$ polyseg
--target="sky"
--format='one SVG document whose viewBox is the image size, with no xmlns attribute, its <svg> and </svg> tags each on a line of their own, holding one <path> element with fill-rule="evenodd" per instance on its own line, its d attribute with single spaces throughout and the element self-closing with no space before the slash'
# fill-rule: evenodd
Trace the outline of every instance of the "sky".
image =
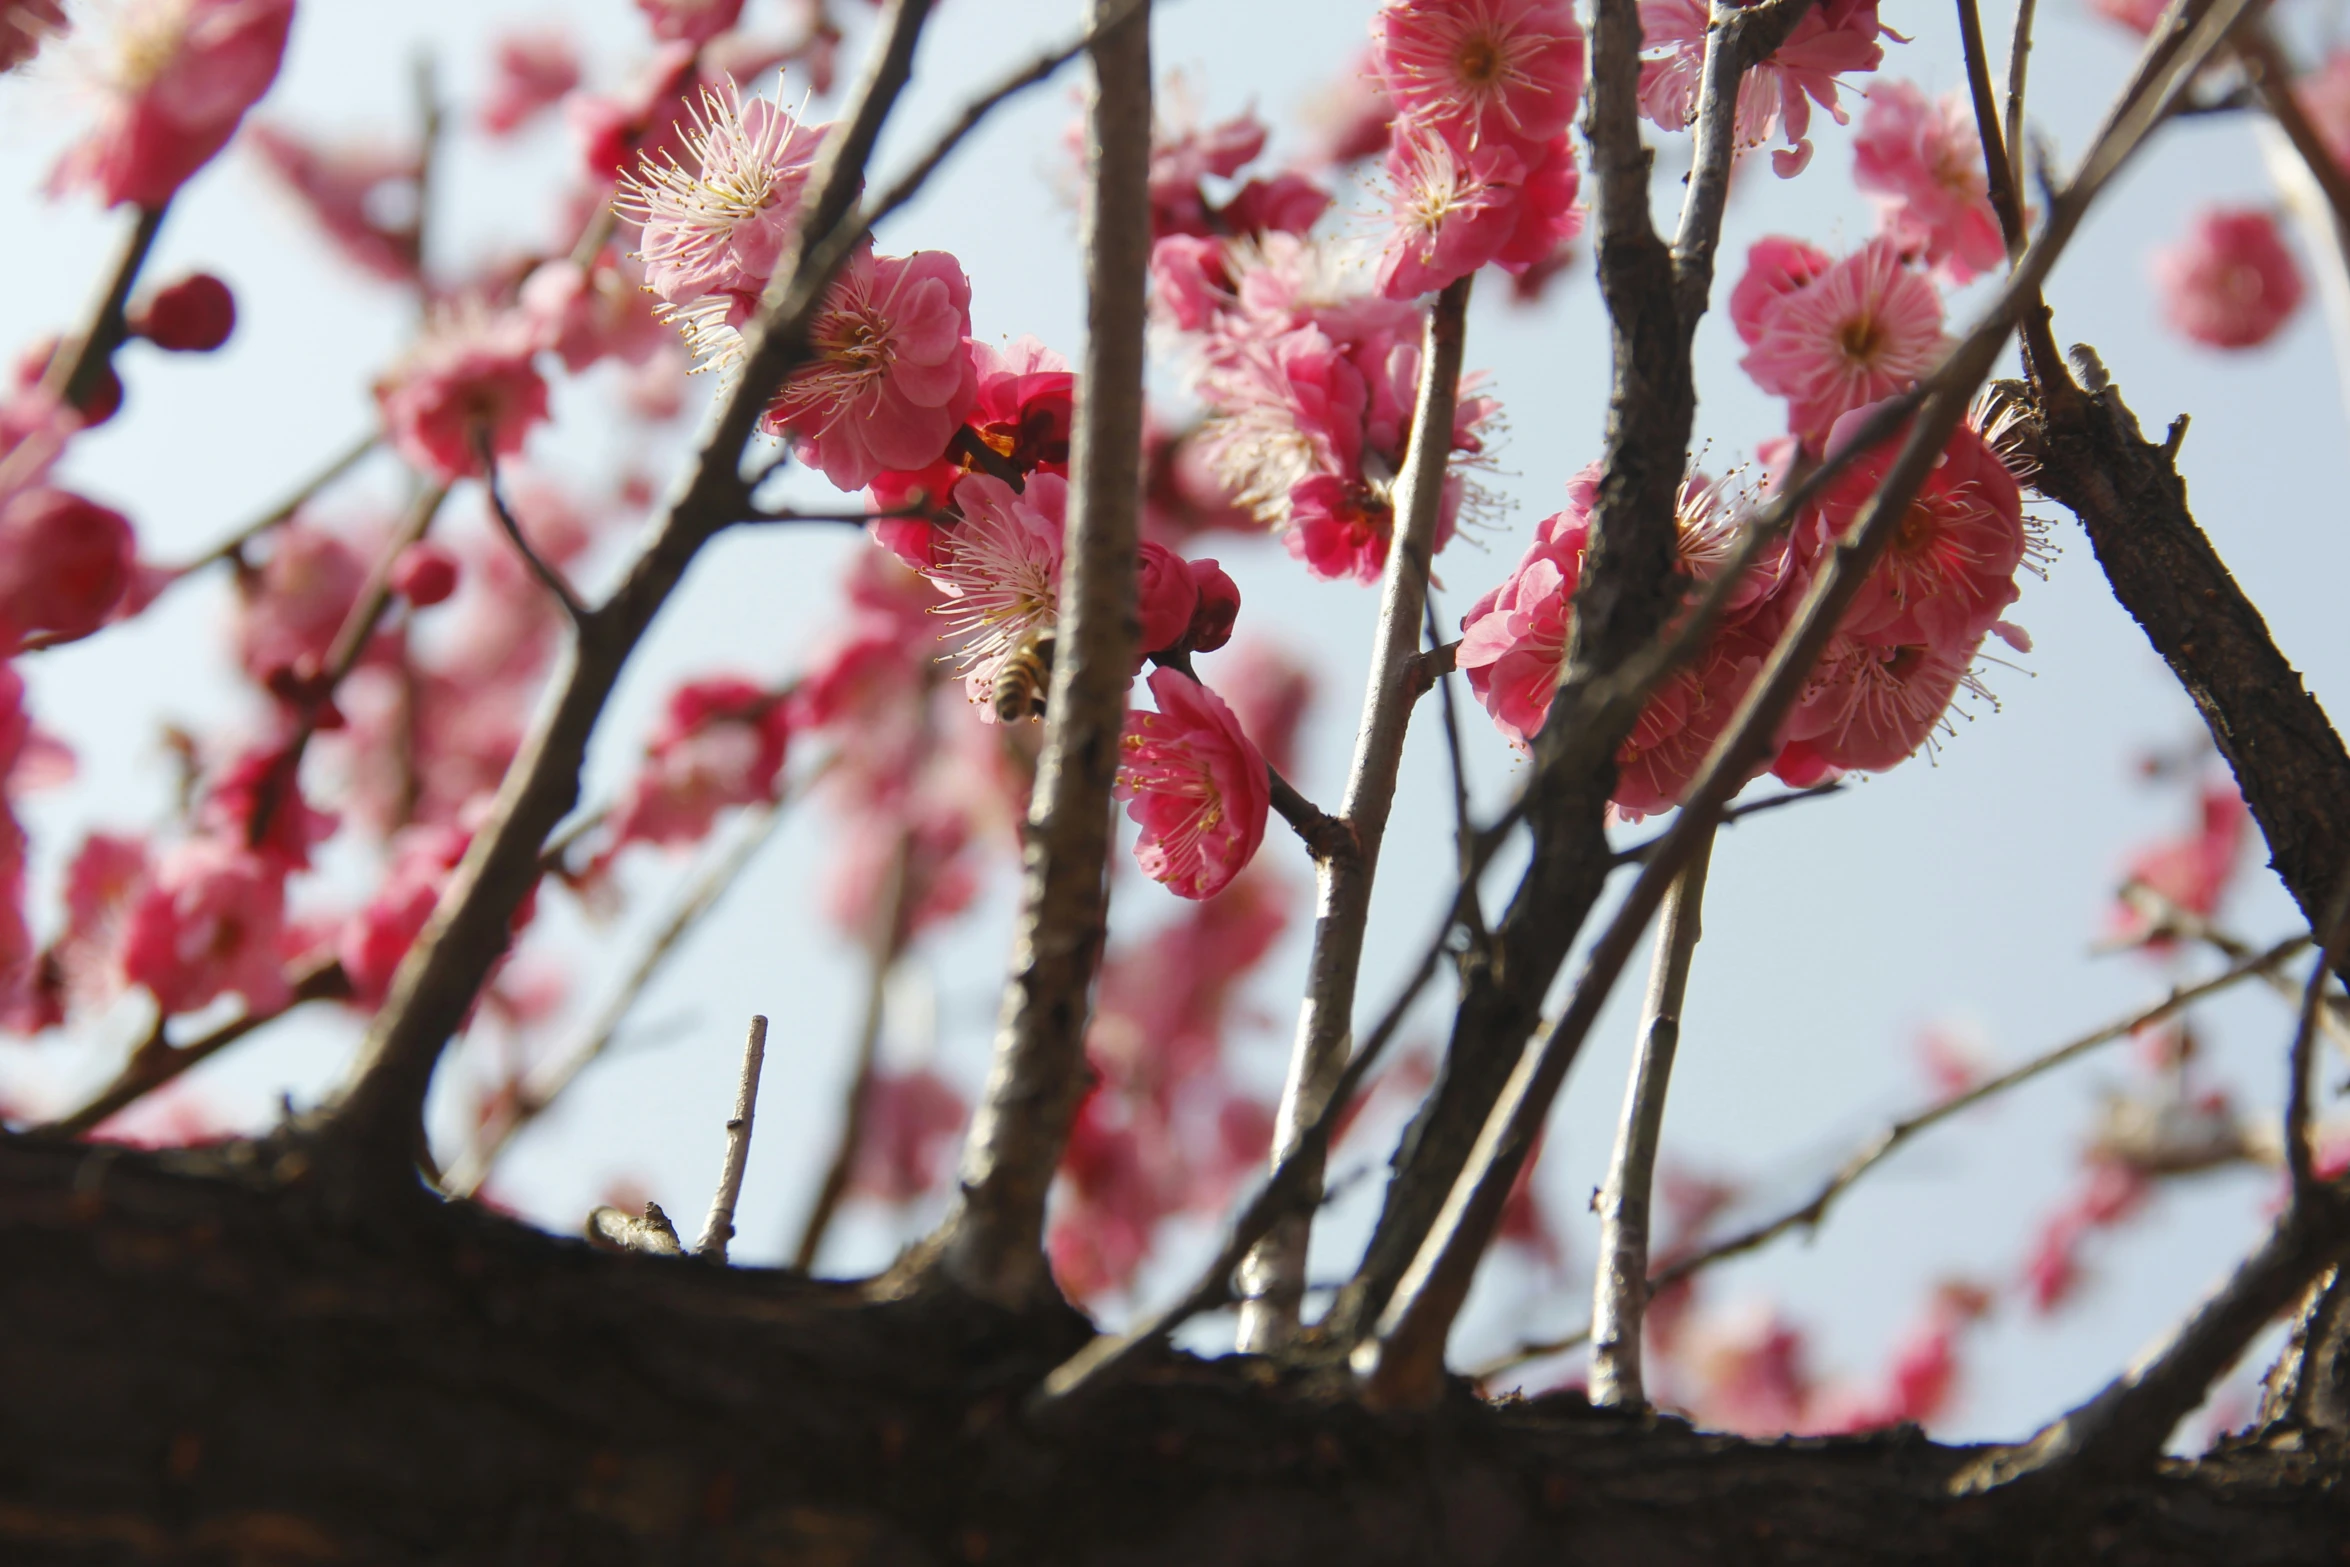
<svg viewBox="0 0 2350 1567">
<path fill-rule="evenodd" d="M 2160 996 L 2167 977 L 2145 959 L 2091 952 L 2127 852 L 2183 822 L 2184 801 L 2138 778 L 2140 756 L 2196 741 L 2196 716 L 2105 586 L 2071 519 L 2045 505 L 2056 557 L 2011 613 L 2034 638 L 1929 760 L 1727 831 L 1717 849 L 1664 1142 L 1668 1163 L 1749 1180 L 1753 1213 L 1806 1190 L 1857 1140 L 1932 1094 L 1915 1046 L 1926 1026 L 1958 1027 L 2006 1064 Z M 800 811 L 639 1004 L 631 1032 L 507 1158 L 498 1190 L 537 1223 L 568 1231 L 619 1181 L 697 1217 L 719 1166 L 743 1017 L 775 1017 L 737 1258 L 771 1261 L 785 1248 L 827 1153 L 863 977 L 860 956 L 812 907 L 826 824 Z M 2346 419 L 2326 323 L 2313 302 L 2272 346 L 2233 356 L 2195 348 L 2161 327 L 2147 257 L 2209 202 L 2272 202 L 2253 128 L 2222 115 L 2166 130 L 2093 216 L 2047 290 L 2061 341 L 2094 343 L 2149 429 L 2192 414 L 2180 461 L 2198 517 L 2320 700 L 2350 691 L 2350 643 L 2338 606 L 2350 549 L 2336 490 Z M 151 558 L 183 559 L 224 535 L 369 426 L 369 385 L 414 325 L 409 301 L 335 262 L 249 155 L 231 150 L 174 207 L 150 275 L 209 267 L 238 290 L 238 337 L 212 360 L 125 351 L 130 406 L 72 453 L 71 479 L 134 517 Z M 1717 1272 L 1708 1301 L 1805 1324 L 1822 1371 L 1868 1380 L 1939 1278 L 2013 1279 L 2039 1221 L 2069 1190 L 2102 1093 L 2128 1078 L 2119 1054 L 2079 1066 L 1920 1141 L 1851 1194 L 1823 1230 Z M 2104 1248 L 2082 1301 L 2051 1320 L 2005 1306 L 1971 1338 L 1962 1398 L 1938 1436 L 2013 1436 L 2092 1390 L 2222 1276 L 2264 1225 L 2274 1182 L 2240 1171 L 2178 1185 Z M 255 727 L 217 632 L 228 590 L 218 578 L 178 590 L 142 619 L 28 667 L 34 713 L 80 753 L 75 785 L 25 801 L 41 879 L 87 826 L 152 823 L 171 797 L 161 727 Z M 1075 81 L 1064 77 L 1007 107 L 879 237 L 888 250 L 948 249 L 973 279 L 974 335 L 1078 349 L 1083 311 L 1065 145 Z M 262 114 L 310 129 L 397 134 L 411 121 L 410 62 L 426 49 L 454 106 L 478 93 L 488 37 L 514 24 L 560 20 L 588 44 L 594 82 L 616 81 L 644 36 L 626 0 L 423 0 L 388 6 L 303 5 L 283 75 Z M 1501 517 L 1439 559 L 1440 603 L 1454 615 L 1505 573 L 1569 476 L 1600 452 L 1607 376 L 1605 321 L 1586 271 L 1529 310 L 1481 287 L 1467 349 L 1506 411 Z M 774 529 L 730 535 L 704 553 L 623 683 L 590 762 L 587 797 L 609 796 L 675 680 L 721 665 L 786 676 L 820 639 L 853 535 Z M 80 112 L 70 49 L 0 88 L 0 344 L 20 345 L 78 319 L 125 220 L 40 191 Z M 1486 1269 L 1453 1340 L 1456 1364 L 1585 1319 L 1595 1227 L 1584 1207 L 1603 1170 L 1636 1020 L 1619 996 L 1561 1097 L 1539 1178 L 1568 1250 L 1555 1273 L 1505 1258 Z M 1371 6 L 1163 0 L 1154 38 L 1158 67 L 1211 120 L 1253 106 L 1275 126 L 1274 160 L 1296 148 L 1299 99 L 1349 67 Z M 1326 802 L 1340 792 L 1375 600 L 1365 588 L 1310 581 L 1274 542 L 1216 540 L 1252 627 L 1274 632 L 1323 676 L 1298 785 Z M 433 199 L 432 263 L 446 274 L 549 241 L 564 134 L 553 123 L 506 147 L 457 126 Z M 978 1085 L 1012 912 L 1000 868 L 977 912 L 894 987 L 886 1054 Z M 1359 1011 L 1381 1008 L 1450 890 L 1450 802 L 1437 728 L 1423 716 L 1413 733 L 1379 875 Z M 879 162 L 896 168 L 974 91 L 1077 24 L 1076 0 L 943 0 Z M 332 1087 L 356 1035 L 350 1021 L 318 1013 L 275 1027 L 190 1076 L 189 1091 L 227 1123 L 250 1126 Z M 1738 179 L 1722 250 L 1725 287 L 1755 238 L 1786 231 L 1840 251 L 1872 232 L 1843 131 L 1817 121 L 1814 171 L 1784 185 L 1759 160 Z M 2133 50 L 2077 0 L 2042 5 L 2030 103 L 2037 140 L 2058 168 L 2079 151 Z M 1781 411 L 1738 372 L 1736 339 L 1718 311 L 1698 335 L 1700 461 L 1730 469 L 1780 427 Z M 636 459 L 673 461 L 685 430 L 612 432 L 608 382 L 565 390 L 534 463 L 589 483 Z M 2208 1072 L 2250 1106 L 2278 1101 L 2288 1016 L 2250 987 L 2198 1014 Z M 58 1105 L 105 1076 L 141 1020 L 122 1009 L 69 1037 L 0 1045 L 0 1090 Z M 590 1009 L 685 865 L 633 868 L 629 911 L 599 925 L 551 898 L 546 931 Z M 1303 912 L 1251 997 L 1261 1017 L 1234 1046 L 1249 1080 L 1277 1084 L 1305 957 Z M 1953 25 L 1942 8 L 1889 0 L 1887 69 L 1937 94 L 1960 85 Z M 852 1209 L 824 1261 L 842 1273 L 881 1266 L 930 1216 Z M 1340 1277 L 1376 1203 L 1376 1182 L 1357 1180 L 1318 1228 L 1313 1278 Z M 2291 905 L 2256 865 L 2226 919 L 2258 942 L 2293 929 Z M 1470 774 L 1485 808 L 1506 797 L 1522 764 L 1470 708 Z M 1112 1319 L 1177 1289 L 1210 1231 L 1185 1228 Z M 1130 873 L 1116 883 L 1122 930 L 1164 919 L 1171 900 Z M 1687 141 L 1659 136 L 1658 212 L 1670 219 Z M 435 1108 L 446 1136 L 474 1065 L 459 1059 Z M 1339 1153 L 1341 1174 L 1385 1157 L 1372 1125 Z M 1373 234 L 1375 195 L 1349 192 L 1335 224 Z M 1278 836 L 1266 848 L 1302 894 L 1311 867 Z M 1442 1037 L 1441 995 L 1414 1022 L 1420 1041 Z M 1953 298 L 1954 325 L 1981 305 L 1982 289 Z M 2010 7 L 1991 4 L 1985 26 L 2004 40 Z"/>
</svg>

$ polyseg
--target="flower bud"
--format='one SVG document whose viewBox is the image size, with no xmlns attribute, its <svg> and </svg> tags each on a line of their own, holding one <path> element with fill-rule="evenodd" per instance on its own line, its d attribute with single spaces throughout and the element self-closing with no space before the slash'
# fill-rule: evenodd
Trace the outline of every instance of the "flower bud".
<svg viewBox="0 0 2350 1567">
<path fill-rule="evenodd" d="M 1141 624 L 1140 652 L 1147 654 L 1170 650 L 1186 637 L 1198 606 L 1199 590 L 1186 560 L 1158 543 L 1143 542 L 1138 551 L 1137 606 Z"/>
<path fill-rule="evenodd" d="M 404 549 L 393 566 L 390 581 L 392 590 L 416 608 L 429 607 L 443 602 L 453 594 L 458 584 L 460 571 L 456 558 L 444 547 L 421 540 Z"/>
<path fill-rule="evenodd" d="M 220 348 L 231 335 L 237 318 L 234 297 L 227 285 L 215 276 L 200 271 L 162 289 L 133 312 L 128 324 L 131 332 L 170 352 L 209 352 Z"/>
<path fill-rule="evenodd" d="M 1240 607 L 1240 594 L 1236 584 L 1213 558 L 1188 562 L 1197 595 L 1196 604 L 1183 644 L 1195 652 L 1215 651 L 1230 640 Z"/>
</svg>

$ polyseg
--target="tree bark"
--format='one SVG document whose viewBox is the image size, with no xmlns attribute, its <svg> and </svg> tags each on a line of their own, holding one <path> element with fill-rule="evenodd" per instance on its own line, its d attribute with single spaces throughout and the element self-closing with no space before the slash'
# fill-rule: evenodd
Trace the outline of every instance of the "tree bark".
<svg viewBox="0 0 2350 1567">
<path fill-rule="evenodd" d="M 1169 1354 L 1102 1397 L 1039 1427 L 1019 1415 L 1022 1392 L 1085 1333 L 1069 1315 L 1000 1313 L 945 1292 L 880 1303 L 854 1287 L 679 1258 L 600 1254 L 458 1204 L 394 1233 L 341 1228 L 296 1171 L 266 1168 L 251 1145 L 164 1154 L 0 1139 L 0 1387 L 0 1558 L 13 1563 L 672 1563 L 1535 1564 L 2066 1564 L 2341 1563 L 2350 1533 L 2350 1449 L 2325 1432 L 2043 1496 L 1950 1497 L 1947 1484 L 1971 1453 L 1900 1433 L 1759 1443 L 1595 1411 L 1570 1394 L 1486 1406 L 1458 1388 L 1426 1415 L 1372 1415 L 1319 1376 Z"/>
</svg>

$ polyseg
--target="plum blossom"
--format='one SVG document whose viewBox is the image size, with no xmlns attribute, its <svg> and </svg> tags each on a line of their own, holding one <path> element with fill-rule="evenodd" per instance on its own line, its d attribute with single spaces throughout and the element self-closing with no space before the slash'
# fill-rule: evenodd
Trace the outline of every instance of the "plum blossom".
<svg viewBox="0 0 2350 1567">
<path fill-rule="evenodd" d="M 1200 599 L 1199 587 L 1183 557 L 1155 542 L 1145 541 L 1139 546 L 1137 601 L 1140 628 L 1139 655 L 1169 651 L 1184 639 L 1191 629 Z"/>
<path fill-rule="evenodd" d="M 286 873 L 309 869 L 312 850 L 333 835 L 338 819 L 309 806 L 291 764 L 299 758 L 278 748 L 260 747 L 238 755 L 212 784 L 196 812 L 196 822 L 205 832 L 223 841 L 242 845 L 259 860 Z"/>
<path fill-rule="evenodd" d="M 1440 288 L 1490 262 L 1517 273 L 1545 259 L 1580 230 L 1580 215 L 1574 205 L 1580 182 L 1570 147 L 1563 134 L 1547 143 L 1511 145 L 1494 139 L 1465 151 L 1434 130 L 1407 119 L 1397 125 L 1387 162 L 1394 227 L 1380 257 L 1379 287 L 1388 298 L 1409 299 Z"/>
<path fill-rule="evenodd" d="M 2021 494 L 2003 461 L 1975 431 L 1963 425 L 1954 431 L 1941 459 L 1925 479 L 1839 625 L 1843 634 L 1877 645 L 1930 643 L 1947 650 L 1976 644 L 2018 595 L 2015 576 L 2028 551 Z M 1888 442 L 1856 461 L 1825 490 L 1818 505 L 1816 533 L 1808 542 L 1816 554 L 1856 524 L 1894 460 L 1894 448 Z M 1832 451 L 1851 438 L 1872 409 L 1857 409 L 1840 420 L 1829 442 Z"/>
<path fill-rule="evenodd" d="M 1783 299 L 1804 289 L 1836 266 L 1835 257 L 1802 241 L 1784 236 L 1767 236 L 1749 249 L 1746 268 L 1730 293 L 1728 311 L 1740 339 L 1751 347 L 1761 340 L 1766 317 Z"/>
<path fill-rule="evenodd" d="M 510 135 L 575 89 L 583 78 L 577 49 L 568 35 L 558 28 L 544 27 L 503 33 L 493 42 L 490 60 L 490 80 L 476 116 L 481 128 L 495 138 Z"/>
<path fill-rule="evenodd" d="M 2213 918 L 2242 864 L 2251 825 L 2248 809 L 2231 780 L 2208 783 L 2197 792 L 2195 829 L 2145 845 L 2133 852 L 2125 865 L 2126 881 L 2144 886 L 2169 904 L 2199 918 Z M 2126 899 L 2117 905 L 2112 923 L 2115 939 L 2142 940 L 2157 928 L 2153 910 Z"/>
<path fill-rule="evenodd" d="M 1455 663 L 1502 733 L 1516 745 L 1529 746 L 1545 719 L 1565 664 L 1574 596 L 1589 532 L 1584 509 L 1572 508 L 1539 522 L 1534 542 L 1509 578 L 1475 602 L 1463 621 L 1463 637 Z"/>
<path fill-rule="evenodd" d="M 699 46 L 734 26 L 743 8 L 743 0 L 637 0 L 638 9 L 645 15 L 655 37 L 664 40 L 677 40 Z"/>
<path fill-rule="evenodd" d="M 1172 124 L 1155 125 L 1148 178 L 1154 237 L 1175 234 L 1206 235 L 1219 231 L 1202 183 L 1207 177 L 1230 178 L 1260 155 L 1269 129 L 1251 112 L 1205 128 L 1189 122 L 1189 114 L 1178 101 Z"/>
<path fill-rule="evenodd" d="M 1689 664 L 1672 672 L 1650 700 L 1617 754 L 1618 781 L 1610 800 L 1620 818 L 1631 820 L 1672 808 L 1683 799 L 1769 653 L 1770 643 L 1734 624 L 1711 638 Z"/>
<path fill-rule="evenodd" d="M 1783 178 L 1801 173 L 1812 153 L 1807 131 L 1814 102 L 1841 124 L 1848 119 L 1839 98 L 1840 75 L 1874 70 L 1883 58 L 1877 0 L 1829 0 L 1808 9 L 1779 49 L 1747 73 L 1739 91 L 1735 138 L 1741 147 L 1760 147 L 1782 130 L 1789 145 L 1772 154 L 1773 169 Z M 1664 130 L 1679 131 L 1693 123 L 1699 101 L 1705 42 L 1710 20 L 1709 0 L 1642 0 L 1639 8 L 1643 56 L 1640 96 L 1643 115 Z"/>
<path fill-rule="evenodd" d="M 779 260 L 826 127 L 805 125 L 770 98 L 745 99 L 731 83 L 723 89 L 705 89 L 692 112 L 683 161 L 665 154 L 647 157 L 625 181 L 617 207 L 642 225 L 639 253 L 645 264 L 645 286 L 683 313 L 708 296 L 721 296 L 718 324 L 737 328 L 755 306 Z"/>
<path fill-rule="evenodd" d="M 695 841 L 706 835 L 720 809 L 772 800 L 788 749 L 791 710 L 780 695 L 744 677 L 718 676 L 687 682 L 670 695 L 662 721 L 647 745 L 645 761 L 615 815 L 615 841 L 670 845 Z"/>
<path fill-rule="evenodd" d="M 125 916 L 121 953 L 122 970 L 129 982 L 146 986 L 166 1015 L 195 1010 L 228 993 L 241 994 L 251 1012 L 273 1011 L 290 997 L 279 944 L 285 927 L 284 867 L 238 846 L 205 836 L 181 843 L 164 854 Z"/>
<path fill-rule="evenodd" d="M 325 144 L 275 124 L 259 123 L 248 132 L 246 142 L 298 202 L 321 233 L 346 260 L 379 279 L 396 284 L 414 283 L 420 269 L 418 213 L 424 164 L 418 149 L 369 141 Z"/>
<path fill-rule="evenodd" d="M 1935 104 L 1908 80 L 1886 79 L 1871 90 L 1855 141 L 1855 181 L 1878 205 L 1881 231 L 1934 267 L 1937 274 L 1959 285 L 2001 266 L 2005 258 L 2004 238 L 1988 195 L 1988 175 L 1972 109 L 1964 94 L 1953 91 Z"/>
<path fill-rule="evenodd" d="M 993 684 L 1002 664 L 1033 632 L 1056 626 L 1067 486 L 1062 477 L 1039 473 L 1017 495 L 1003 481 L 977 473 L 963 478 L 953 493 L 962 518 L 947 534 L 928 577 L 948 598 L 940 611 L 957 643 L 969 699 L 988 717 Z"/>
<path fill-rule="evenodd" d="M 109 61 L 102 73 L 103 106 L 97 126 L 65 153 L 50 177 L 52 191 L 87 189 L 108 206 L 130 203 L 149 208 L 160 206 L 226 145 L 246 111 L 270 87 L 279 69 L 293 14 L 293 0 L 128 0 L 116 17 Z"/>
<path fill-rule="evenodd" d="M 1301 106 L 1301 117 L 1309 133 L 1310 145 L 1306 161 L 1313 166 L 1341 166 L 1379 154 L 1387 145 L 1396 110 L 1382 80 L 1373 51 L 1368 46 L 1322 87 L 1309 95 Z"/>
<path fill-rule="evenodd" d="M 399 966 L 432 915 L 448 879 L 466 851 L 471 835 L 456 827 L 442 824 L 413 826 L 402 830 L 391 842 L 388 870 L 367 903 L 345 922 L 336 939 L 336 955 L 351 983 L 353 1003 L 366 1011 L 382 1005 Z"/>
<path fill-rule="evenodd" d="M 518 455 L 529 432 L 548 416 L 548 388 L 534 364 L 540 337 L 534 321 L 519 311 L 492 312 L 472 302 L 435 313 L 413 350 L 375 386 L 376 398 L 394 445 L 409 462 L 447 482 L 483 474 L 479 443 L 486 439 L 493 457 Z"/>
<path fill-rule="evenodd" d="M 864 252 L 846 264 L 809 332 L 815 362 L 791 376 L 762 417 L 761 429 L 790 437 L 797 455 L 844 492 L 864 489 L 885 471 L 922 468 L 939 458 L 977 399 L 978 372 L 968 344 L 970 284 L 953 257 L 938 251 L 893 259 Z"/>
<path fill-rule="evenodd" d="M 0 500 L 0 643 L 13 648 L 35 633 L 56 641 L 87 637 L 106 623 L 123 603 L 137 573 L 136 543 L 131 524 L 118 512 L 64 490 L 40 486 Z"/>
<path fill-rule="evenodd" d="M 1076 381 L 1063 357 L 1032 337 L 1022 337 L 1001 351 L 975 341 L 970 346 L 977 377 L 976 397 L 964 421 L 972 436 L 1022 477 L 1040 471 L 1067 477 Z M 918 501 L 943 504 L 963 476 L 974 469 L 970 455 L 952 452 L 920 470 L 888 472 L 875 477 L 870 494 L 877 510 L 896 510 Z M 920 518 L 876 519 L 875 536 L 918 569 L 929 564 L 939 541 L 929 521 Z"/>
<path fill-rule="evenodd" d="M 1142 832 L 1135 851 L 1143 871 L 1185 898 L 1206 899 L 1226 887 L 1260 847 L 1270 808 L 1270 778 L 1263 756 L 1244 734 L 1230 708 L 1211 691 L 1177 670 L 1159 669 L 1147 681 L 1159 711 L 1130 713 L 1122 740 L 1117 790 Z"/>
<path fill-rule="evenodd" d="M 543 263 L 526 278 L 518 294 L 518 305 L 537 327 L 542 345 L 553 352 L 572 373 L 581 372 L 609 357 L 640 367 L 674 346 L 674 337 L 657 315 L 643 287 L 607 254 L 586 268 L 566 258 Z"/>
<path fill-rule="evenodd" d="M 1946 346 L 1941 298 L 1927 278 L 1906 265 L 1894 241 L 1880 238 L 1757 310 L 1759 332 L 1741 365 L 1762 389 L 1790 400 L 1790 430 L 1815 444 L 1842 415 L 1904 389 L 1938 362 Z"/>
<path fill-rule="evenodd" d="M 1544 142 L 1568 129 L 1579 100 L 1584 72 L 1585 36 L 1567 0 L 1393 0 L 1373 18 L 1371 64 L 1400 115 L 1437 130 L 1466 151 L 1498 137 Z"/>
<path fill-rule="evenodd" d="M 0 0 L 0 73 L 10 71 L 32 59 L 48 37 L 65 32 L 69 24 L 61 0 Z"/>
<path fill-rule="evenodd" d="M 2102 16 L 2141 35 L 2150 34 L 2167 8 L 2168 0 L 2091 0 L 2091 7 Z"/>
<path fill-rule="evenodd" d="M 2234 350 L 2260 346 L 2273 338 L 2300 306 L 2305 291 L 2301 273 L 2271 214 L 2258 208 L 2213 208 L 2200 212 L 2185 237 L 2155 254 L 2154 269 L 2166 320 L 2184 335 L 2207 346 Z"/>
<path fill-rule="evenodd" d="M 914 1201 L 933 1190 L 946 1170 L 956 1137 L 969 1115 L 963 1097 L 943 1078 L 928 1068 L 919 1067 L 904 1071 L 876 1069 L 865 1085 L 865 1127 L 856 1147 L 849 1188 L 853 1193 L 892 1204 Z"/>
<path fill-rule="evenodd" d="M 367 562 L 349 540 L 303 517 L 275 530 L 269 556 L 259 569 L 239 573 L 234 638 L 239 664 L 252 680 L 267 685 L 282 672 L 318 670 L 359 593 L 368 572 Z"/>
<path fill-rule="evenodd" d="M 1928 643 L 1882 644 L 1839 635 L 1822 654 L 1780 736 L 1785 744 L 1772 770 L 1792 786 L 1805 787 L 1846 770 L 1883 771 L 1898 765 L 1930 741 L 1962 686 L 1970 684 L 1969 670 L 1982 638 L 1952 649 Z"/>
</svg>

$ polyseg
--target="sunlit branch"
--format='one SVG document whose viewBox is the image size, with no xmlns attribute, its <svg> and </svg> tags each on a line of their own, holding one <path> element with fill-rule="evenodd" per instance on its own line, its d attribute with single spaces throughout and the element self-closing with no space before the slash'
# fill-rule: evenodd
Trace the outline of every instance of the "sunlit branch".
<svg viewBox="0 0 2350 1567">
<path fill-rule="evenodd" d="M 726 1150 L 717 1191 L 695 1250 L 698 1256 L 724 1264 L 735 1230 L 734 1219 L 746 1170 L 754 1128 L 756 1102 L 764 1060 L 769 1021 L 763 1014 L 750 1019 L 733 1114 L 726 1123 Z"/>
</svg>

